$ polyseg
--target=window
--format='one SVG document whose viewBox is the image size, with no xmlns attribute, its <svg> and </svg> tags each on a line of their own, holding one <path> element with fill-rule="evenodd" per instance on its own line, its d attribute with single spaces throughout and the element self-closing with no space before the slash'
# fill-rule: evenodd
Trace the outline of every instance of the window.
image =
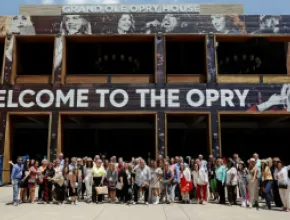
<svg viewBox="0 0 290 220">
<path fill-rule="evenodd" d="M 12 82 L 25 83 L 48 83 L 50 82 L 53 70 L 54 44 L 54 36 L 17 36 L 16 41 L 14 45 L 15 49 L 14 58 L 14 65 L 12 77 Z"/>
<path fill-rule="evenodd" d="M 117 82 L 122 76 L 126 76 L 120 82 L 132 83 L 137 82 L 145 82 L 149 83 L 153 79 L 154 73 L 155 53 L 154 36 L 71 36 L 66 38 L 66 82 L 73 82 L 76 78 L 76 82 L 85 81 L 87 76 L 88 82 L 103 83 L 109 82 L 109 76 L 112 83 Z"/>
<path fill-rule="evenodd" d="M 216 39 L 218 43 L 217 50 L 217 67 L 220 80 L 221 79 L 226 79 L 226 75 L 234 75 L 237 77 L 248 77 L 248 80 L 253 83 L 259 83 L 260 81 L 259 77 L 262 77 L 263 82 L 276 82 L 271 80 L 271 77 L 283 76 L 284 76 L 284 81 L 287 74 L 287 62 L 288 42 L 290 39 L 278 37 L 256 37 L 246 36 L 240 37 L 236 36 L 232 37 L 222 36 L 217 36 Z M 242 78 L 232 78 L 239 81 Z M 245 82 L 243 79 L 241 82 Z"/>
<path fill-rule="evenodd" d="M 166 37 L 166 66 L 167 82 L 201 82 L 205 80 L 206 72 L 206 58 L 205 35 L 170 35 Z"/>
</svg>

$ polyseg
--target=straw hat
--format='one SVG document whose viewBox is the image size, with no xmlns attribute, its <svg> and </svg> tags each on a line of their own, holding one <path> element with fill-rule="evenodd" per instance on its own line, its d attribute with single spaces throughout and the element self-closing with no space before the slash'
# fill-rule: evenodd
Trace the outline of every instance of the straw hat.
<svg viewBox="0 0 290 220">
<path fill-rule="evenodd" d="M 247 162 L 249 163 L 253 162 L 256 163 L 256 160 L 254 158 L 250 158 Z"/>
</svg>

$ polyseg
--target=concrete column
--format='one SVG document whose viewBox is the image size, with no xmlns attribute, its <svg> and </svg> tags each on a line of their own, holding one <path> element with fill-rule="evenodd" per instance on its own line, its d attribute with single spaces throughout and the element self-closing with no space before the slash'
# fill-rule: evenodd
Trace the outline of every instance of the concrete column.
<svg viewBox="0 0 290 220">
<path fill-rule="evenodd" d="M 156 80 L 155 83 L 162 84 L 163 84 L 166 82 L 165 71 L 165 64 L 164 60 L 165 56 L 165 38 L 163 34 L 162 35 L 158 35 L 156 38 L 156 46 L 155 44 L 156 50 L 156 56 L 155 69 L 157 70 L 155 80 Z"/>
<path fill-rule="evenodd" d="M 4 178 L 4 173 L 6 172 L 10 172 L 10 169 L 7 169 L 6 171 L 6 167 L 8 168 L 11 166 L 7 165 L 6 165 L 4 170 L 4 158 L 6 162 L 7 160 L 4 156 L 5 139 L 6 123 L 7 116 L 7 112 L 2 111 L 1 113 L 0 111 L 0 155 L 2 158 L 1 157 L 0 172 L 0 185 L 1 187 L 2 183 L 5 183 Z"/>
<path fill-rule="evenodd" d="M 215 59 L 216 61 L 215 54 L 215 48 L 214 35 L 207 35 L 206 43 L 207 47 L 207 52 L 206 56 L 207 62 L 207 83 L 215 83 L 217 82 L 216 75 L 216 70 Z"/>
<path fill-rule="evenodd" d="M 15 39 L 13 35 L 7 35 L 5 41 L 5 46 L 4 61 L 3 76 L 2 81 L 4 86 L 8 86 L 11 82 L 11 78 L 13 62 L 14 43 L 14 41 Z M 14 81 L 16 79 L 13 79 L 13 83 Z"/>
<path fill-rule="evenodd" d="M 211 112 L 210 119 L 211 126 L 210 127 L 210 136 L 211 140 L 210 141 L 210 145 L 209 143 L 213 156 L 216 157 L 216 158 L 221 156 L 220 142 L 219 129 L 219 121 L 217 111 L 216 112 L 215 110 Z"/>
<path fill-rule="evenodd" d="M 50 123 L 49 126 L 50 131 L 49 132 L 49 149 L 48 160 L 51 161 L 52 161 L 58 158 L 57 157 L 58 153 L 60 153 L 61 149 L 58 149 L 58 129 L 62 129 L 58 126 L 60 122 L 58 121 L 60 120 L 59 113 L 57 112 L 52 112 L 52 114 L 49 123 Z M 60 132 L 62 132 L 61 130 Z"/>
<path fill-rule="evenodd" d="M 60 83 L 61 81 L 62 65 L 63 59 L 64 41 L 64 37 L 60 35 L 59 35 L 55 37 L 54 59 L 53 76 L 53 82 L 56 83 Z"/>
<path fill-rule="evenodd" d="M 156 129 L 157 129 L 157 148 L 156 152 L 158 154 L 154 156 L 156 157 L 157 159 L 158 155 L 162 155 L 164 158 L 165 154 L 165 113 L 163 112 L 158 112 L 157 115 Z"/>
</svg>

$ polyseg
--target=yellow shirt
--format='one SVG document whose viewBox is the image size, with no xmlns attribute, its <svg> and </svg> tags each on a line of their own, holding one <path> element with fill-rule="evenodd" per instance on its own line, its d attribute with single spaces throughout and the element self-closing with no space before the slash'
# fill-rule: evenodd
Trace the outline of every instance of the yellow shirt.
<svg viewBox="0 0 290 220">
<path fill-rule="evenodd" d="M 92 173 L 93 177 L 101 177 L 107 174 L 106 173 L 106 172 L 104 168 L 102 167 L 104 166 L 99 167 L 99 168 L 95 166 L 93 166 Z"/>
<path fill-rule="evenodd" d="M 270 168 L 267 166 L 264 171 L 263 174 L 264 181 L 267 180 L 273 180 Z"/>
</svg>

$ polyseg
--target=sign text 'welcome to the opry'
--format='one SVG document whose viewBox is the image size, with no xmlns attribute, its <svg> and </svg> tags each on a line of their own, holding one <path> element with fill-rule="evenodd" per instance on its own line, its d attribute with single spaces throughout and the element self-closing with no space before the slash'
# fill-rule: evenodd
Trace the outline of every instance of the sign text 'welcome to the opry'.
<svg viewBox="0 0 290 220">
<path fill-rule="evenodd" d="M 0 90 L 0 108 L 16 108 L 20 107 L 25 108 L 31 108 L 35 107 L 44 108 L 49 108 L 53 107 L 58 108 L 65 106 L 71 108 L 88 108 L 92 105 L 104 108 L 109 105 L 115 108 L 121 108 L 125 107 L 132 102 L 138 103 L 139 107 L 143 108 L 147 107 L 156 108 L 156 107 L 177 108 L 181 107 L 181 99 L 183 105 L 186 101 L 186 105 L 197 108 L 203 106 L 209 107 L 214 105 L 218 105 L 222 107 L 233 107 L 237 106 L 244 107 L 249 90 L 229 89 L 222 89 L 218 90 L 214 89 L 207 89 L 203 90 L 197 89 L 191 89 L 185 92 L 183 91 L 181 95 L 181 89 L 135 89 L 132 94 L 132 90 L 129 94 L 125 89 L 95 89 L 93 93 L 88 89 L 70 89 L 66 91 L 60 90 L 53 91 L 46 89 L 35 91 L 30 89 L 26 89 L 16 93 L 14 90 Z"/>
</svg>

